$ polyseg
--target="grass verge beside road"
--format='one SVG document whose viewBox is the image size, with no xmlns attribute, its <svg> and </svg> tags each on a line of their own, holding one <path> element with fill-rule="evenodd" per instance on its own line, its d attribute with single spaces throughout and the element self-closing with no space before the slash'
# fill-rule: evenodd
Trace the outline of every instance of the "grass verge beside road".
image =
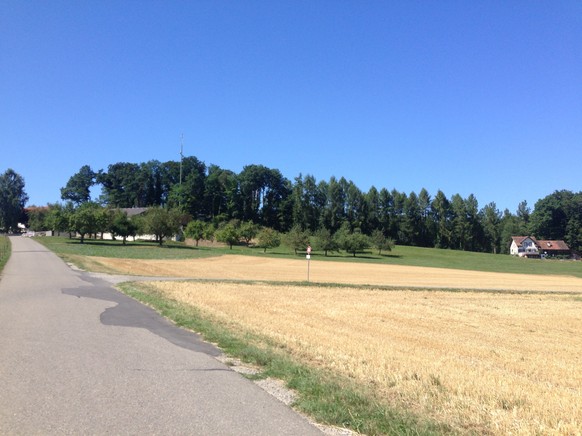
<svg viewBox="0 0 582 436">
<path fill-rule="evenodd" d="M 10 257 L 11 253 L 11 245 L 10 241 L 8 237 L 4 235 L 0 235 L 0 271 L 1 273 L 5 265 Z"/>
</svg>

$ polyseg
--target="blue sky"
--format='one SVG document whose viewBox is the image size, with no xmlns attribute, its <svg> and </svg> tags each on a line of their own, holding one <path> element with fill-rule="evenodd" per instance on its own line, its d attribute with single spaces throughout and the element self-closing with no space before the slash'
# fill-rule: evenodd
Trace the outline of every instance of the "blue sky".
<svg viewBox="0 0 582 436">
<path fill-rule="evenodd" d="M 366 192 L 372 185 L 411 193 L 426 188 L 433 197 L 440 188 L 447 196 L 475 194 L 481 208 L 493 200 L 499 209 L 514 211 L 523 199 L 533 208 L 536 201 L 558 189 L 582 191 L 582 1 L 351 1 L 347 0 L 183 1 L 42 1 L 2 0 L 0 8 L 0 173 L 11 167 L 24 177 L 30 205 L 60 201 L 60 188 L 85 164 L 98 171 L 113 163 L 178 160 L 182 133 L 184 137 L 184 154 L 237 172 L 250 163 L 279 169 L 290 181 L 300 174 L 313 174 L 318 181 L 343 176 Z"/>
</svg>

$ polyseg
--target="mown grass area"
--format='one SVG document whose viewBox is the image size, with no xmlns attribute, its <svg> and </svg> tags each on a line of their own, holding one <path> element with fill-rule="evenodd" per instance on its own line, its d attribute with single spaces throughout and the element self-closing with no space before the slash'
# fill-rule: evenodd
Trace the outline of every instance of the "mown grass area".
<svg viewBox="0 0 582 436">
<path fill-rule="evenodd" d="M 124 283 L 119 286 L 126 294 L 156 309 L 164 316 L 174 321 L 177 325 L 201 334 L 206 341 L 217 344 L 228 356 L 239 358 L 244 362 L 261 367 L 261 373 L 251 377 L 258 378 L 272 377 L 282 380 L 299 395 L 293 407 L 307 414 L 320 423 L 348 428 L 364 434 L 373 435 L 387 434 L 400 435 L 416 434 L 421 435 L 442 434 L 453 433 L 449 427 L 414 415 L 408 411 L 393 409 L 378 401 L 374 394 L 365 386 L 347 377 L 307 365 L 294 358 L 284 345 L 257 334 L 236 329 L 190 305 L 166 297 L 154 287 L 145 283 Z"/>
<path fill-rule="evenodd" d="M 2 271 L 11 254 L 11 245 L 10 241 L 8 237 L 4 235 L 0 235 L 0 272 Z"/>
<path fill-rule="evenodd" d="M 388 264 L 428 267 L 446 268 L 490 272 L 554 275 L 568 275 L 582 278 L 582 262 L 566 260 L 534 259 L 519 258 L 505 254 L 478 253 L 455 250 L 398 246 L 394 250 L 382 257 Z"/>
<path fill-rule="evenodd" d="M 62 237 L 39 237 L 34 239 L 43 245 L 60 256 L 75 255 L 135 259 L 183 259 L 205 257 L 220 255 L 221 253 L 208 248 L 198 248 L 187 245 L 183 243 L 170 242 L 166 242 L 161 246 L 155 242 L 145 241 L 127 241 L 125 245 L 120 241 L 85 239 L 85 242 L 81 244 L 79 239 L 73 239 Z"/>
<path fill-rule="evenodd" d="M 436 249 L 401 246 L 396 246 L 393 251 L 380 254 L 373 250 L 368 250 L 354 257 L 348 253 L 330 253 L 326 256 L 318 252 L 312 253 L 313 258 L 322 261 L 363 262 L 426 267 L 431 267 L 493 272 L 531 274 L 582 276 L 582 262 L 517 258 L 509 255 L 467 252 L 455 250 Z M 119 241 L 87 240 L 82 244 L 76 239 L 52 237 L 45 237 L 36 239 L 63 258 L 71 260 L 71 256 L 93 256 L 134 259 L 192 259 L 232 254 L 252 256 L 283 258 L 303 258 L 306 253 L 296 252 L 284 245 L 263 253 L 263 249 L 243 246 L 234 246 L 232 250 L 227 247 L 196 247 L 182 243 L 166 242 L 161 247 L 155 243 L 139 241 L 135 242 L 129 241 L 124 245 Z"/>
</svg>

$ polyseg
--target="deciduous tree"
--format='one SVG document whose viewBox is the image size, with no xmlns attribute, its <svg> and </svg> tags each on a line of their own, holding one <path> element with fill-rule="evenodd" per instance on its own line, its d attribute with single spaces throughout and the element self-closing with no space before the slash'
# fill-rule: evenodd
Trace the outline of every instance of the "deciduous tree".
<svg viewBox="0 0 582 436">
<path fill-rule="evenodd" d="M 264 249 L 264 253 L 268 248 L 275 248 L 279 246 L 281 242 L 281 238 L 279 232 L 271 228 L 263 228 L 258 235 L 258 246 Z"/>
<path fill-rule="evenodd" d="M 394 243 L 392 239 L 386 237 L 382 231 L 377 229 L 378 230 L 374 230 L 371 236 L 371 240 L 374 248 L 378 249 L 378 254 L 381 255 L 382 250 L 390 251 L 394 248 Z"/>
<path fill-rule="evenodd" d="M 186 237 L 193 239 L 195 242 L 197 248 L 200 240 L 204 238 L 206 226 L 207 228 L 207 224 L 202 221 L 198 220 L 193 220 L 188 223 L 184 231 Z"/>
<path fill-rule="evenodd" d="M 257 235 L 260 229 L 258 225 L 254 223 L 249 221 L 245 221 L 240 224 L 239 231 L 240 235 L 245 242 L 248 247 L 251 242 Z"/>
<path fill-rule="evenodd" d="M 87 234 L 92 235 L 103 229 L 99 227 L 100 224 L 98 215 L 101 209 L 101 207 L 95 203 L 91 202 L 86 202 L 77 207 L 73 213 L 69 216 L 71 230 L 72 230 L 80 235 L 80 242 L 83 243 Z"/>
<path fill-rule="evenodd" d="M 48 230 L 46 220 L 50 212 L 49 207 L 40 207 L 32 206 L 25 209 L 28 217 L 28 227 L 35 231 Z"/>
<path fill-rule="evenodd" d="M 137 231 L 137 227 L 136 223 L 129 218 L 126 213 L 120 210 L 114 211 L 113 217 L 111 223 L 111 232 L 114 238 L 121 235 L 124 246 L 126 243 L 126 241 L 129 236 L 135 237 Z"/>
<path fill-rule="evenodd" d="M 89 165 L 83 165 L 77 173 L 70 177 L 65 187 L 61 188 L 61 199 L 71 201 L 77 205 L 87 202 L 91 200 L 90 193 L 90 188 L 95 184 L 96 178 L 96 174 Z"/>
<path fill-rule="evenodd" d="M 4 174 L 0 175 L 0 227 L 7 231 L 16 230 L 18 223 L 24 216 L 24 206 L 28 200 L 28 196 L 25 191 L 25 183 L 23 177 L 18 174 L 12 169 L 8 169 Z"/>
<path fill-rule="evenodd" d="M 164 239 L 175 235 L 180 231 L 181 217 L 180 211 L 158 207 L 153 207 L 148 210 L 144 216 L 143 226 L 146 233 L 155 235 L 156 239 L 161 247 Z"/>
<path fill-rule="evenodd" d="M 124 162 L 120 162 L 108 166 L 108 171 L 101 170 L 96 177 L 96 181 L 102 185 L 102 192 L 103 202 L 111 207 L 124 208 L 136 207 L 141 206 L 139 203 L 139 181 L 137 177 L 139 170 L 139 165 L 134 163 Z"/>
<path fill-rule="evenodd" d="M 288 245 L 293 249 L 296 256 L 298 250 L 305 250 L 309 242 L 309 236 L 307 232 L 301 229 L 301 227 L 296 223 L 291 229 L 285 236 L 285 240 Z"/>
<path fill-rule="evenodd" d="M 208 170 L 208 174 L 205 185 L 205 196 L 206 210 L 210 218 L 212 219 L 223 214 L 228 219 L 237 218 L 238 197 L 239 197 L 237 177 L 235 173 L 229 170 L 225 170 L 215 165 L 211 165 Z"/>
<path fill-rule="evenodd" d="M 315 232 L 314 239 L 314 249 L 316 250 L 323 251 L 325 256 L 327 256 L 329 252 L 333 252 L 338 251 L 339 247 L 336 239 L 330 231 L 329 229 L 322 227 Z"/>
<path fill-rule="evenodd" d="M 337 231 L 336 237 L 339 247 L 352 254 L 355 258 L 357 253 L 362 251 L 369 247 L 370 247 L 370 238 L 367 236 L 361 233 L 360 229 L 356 229 L 351 231 L 349 227 L 349 223 L 346 222 L 338 232 Z"/>
<path fill-rule="evenodd" d="M 240 232 L 238 227 L 236 223 L 232 222 L 225 223 L 218 228 L 215 233 L 216 240 L 220 242 L 226 243 L 230 248 L 232 250 L 233 245 L 239 242 L 241 238 Z"/>
<path fill-rule="evenodd" d="M 71 231 L 72 231 L 70 223 L 71 222 L 70 218 L 74 211 L 73 205 L 70 201 L 66 205 L 62 205 L 57 203 L 53 204 L 49 204 L 49 212 L 46 218 L 45 222 L 48 230 L 55 232 L 69 232 L 69 237 L 71 237 Z"/>
</svg>

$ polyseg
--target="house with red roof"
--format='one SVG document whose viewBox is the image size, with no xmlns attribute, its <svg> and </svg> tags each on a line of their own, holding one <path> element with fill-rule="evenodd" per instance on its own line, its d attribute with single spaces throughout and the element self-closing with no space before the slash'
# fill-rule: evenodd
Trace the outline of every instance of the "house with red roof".
<svg viewBox="0 0 582 436">
<path fill-rule="evenodd" d="M 538 240 L 530 236 L 513 236 L 509 254 L 521 257 L 535 258 L 544 257 L 567 256 L 571 256 L 572 252 L 568 245 L 562 240 Z"/>
</svg>

